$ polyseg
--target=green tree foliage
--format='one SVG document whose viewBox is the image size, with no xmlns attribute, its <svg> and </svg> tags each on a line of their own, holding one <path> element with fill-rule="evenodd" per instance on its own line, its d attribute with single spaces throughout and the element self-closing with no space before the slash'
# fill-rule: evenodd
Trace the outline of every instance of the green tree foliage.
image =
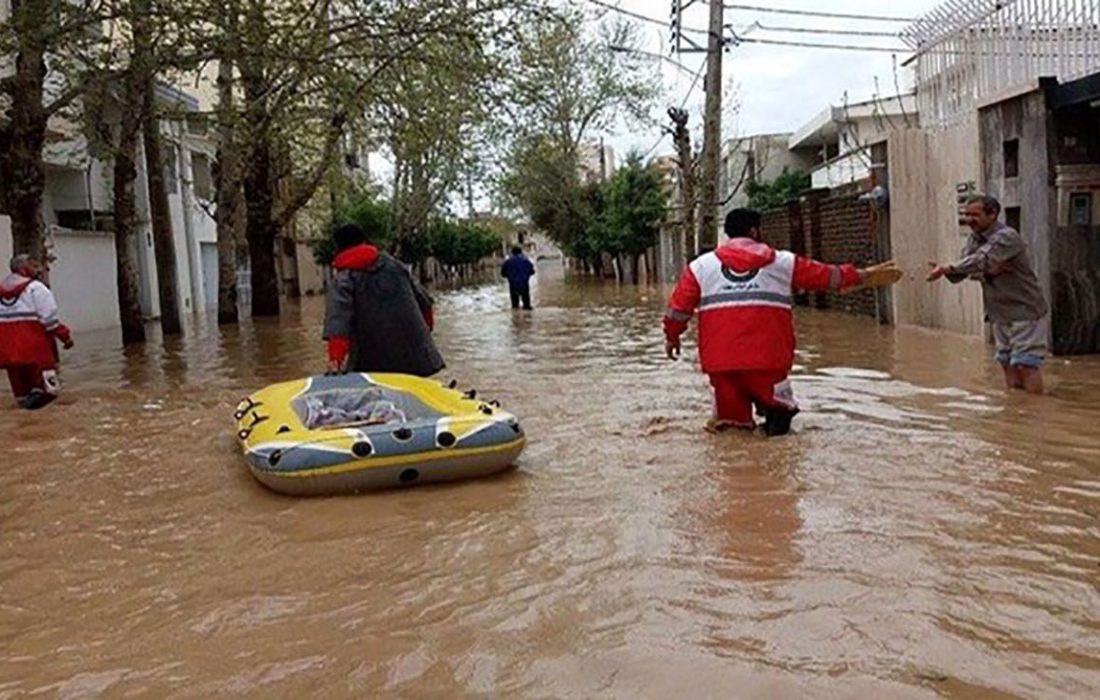
<svg viewBox="0 0 1100 700">
<path fill-rule="evenodd" d="M 443 219 L 438 219 L 433 222 L 430 235 L 432 254 L 441 264 L 449 266 L 461 266 L 474 264 L 501 251 L 502 241 L 499 235 L 483 226 L 465 222 L 459 222 Z"/>
<path fill-rule="evenodd" d="M 806 190 L 811 188 L 812 184 L 810 175 L 802 171 L 790 171 L 785 167 L 780 175 L 771 182 L 764 183 L 750 182 L 746 191 L 749 197 L 749 206 L 759 210 L 769 210 L 785 206 L 788 201 Z"/>
<path fill-rule="evenodd" d="M 661 223 L 665 214 L 667 196 L 662 186 L 660 174 L 654 169 L 647 167 L 642 162 L 641 155 L 635 152 L 628 155 L 626 162 L 604 186 L 605 207 L 603 213 L 603 231 L 608 239 L 603 249 L 612 254 L 640 255 L 657 243 Z"/>
<path fill-rule="evenodd" d="M 602 255 L 625 256 L 633 267 L 637 258 L 656 243 L 667 206 L 667 197 L 658 172 L 644 164 L 638 153 L 629 154 L 624 164 L 609 181 L 574 185 L 563 195 L 572 204 L 568 216 L 549 205 L 538 210 L 540 216 L 534 217 L 533 222 L 545 231 L 547 226 L 568 226 L 568 233 L 561 238 L 564 252 L 597 267 Z"/>
<path fill-rule="evenodd" d="M 582 145 L 596 132 L 606 131 L 622 120 L 640 122 L 652 106 L 658 83 L 648 62 L 630 50 L 639 44 L 636 26 L 607 18 L 593 28 L 581 12 L 565 11 L 560 21 L 534 24 L 518 53 L 512 91 L 515 98 L 514 140 L 506 159 L 506 172 L 501 189 L 509 203 L 524 210 L 537 226 L 566 251 L 589 260 L 579 252 L 592 249 L 591 237 L 602 235 L 592 228 L 599 199 L 582 187 L 580 171 Z"/>
<path fill-rule="evenodd" d="M 314 257 L 318 265 L 329 266 L 335 255 L 335 246 L 331 233 L 339 226 L 351 223 L 360 225 L 370 243 L 397 255 L 406 263 L 419 263 L 432 256 L 445 266 L 461 266 L 474 264 L 501 251 L 502 241 L 501 235 L 482 225 L 439 217 L 431 219 L 424 234 L 398 242 L 393 223 L 394 218 L 392 204 L 369 193 L 358 193 L 337 204 L 334 208 L 328 235 L 312 244 Z"/>
</svg>

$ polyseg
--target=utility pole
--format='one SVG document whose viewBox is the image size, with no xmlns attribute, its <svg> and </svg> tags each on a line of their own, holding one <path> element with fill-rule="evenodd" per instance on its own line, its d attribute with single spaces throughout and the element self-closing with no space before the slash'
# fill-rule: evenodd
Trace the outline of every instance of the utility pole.
<svg viewBox="0 0 1100 700">
<path fill-rule="evenodd" d="M 707 68 L 705 87 L 706 96 L 705 100 L 703 146 L 701 161 L 701 188 L 698 245 L 700 249 L 713 249 L 717 244 L 717 230 L 718 192 L 721 139 L 722 62 L 724 49 L 723 26 L 723 0 L 710 0 L 710 18 L 708 31 Z"/>
<path fill-rule="evenodd" d="M 721 146 L 722 60 L 727 44 L 724 34 L 724 9 L 723 0 L 709 0 L 708 45 L 704 48 L 684 34 L 682 23 L 682 11 L 699 0 L 672 0 L 671 17 L 671 44 L 675 53 L 694 52 L 707 53 L 703 142 L 699 173 L 699 207 L 698 228 L 695 234 L 696 253 L 703 249 L 712 249 L 717 245 L 719 175 Z"/>
</svg>

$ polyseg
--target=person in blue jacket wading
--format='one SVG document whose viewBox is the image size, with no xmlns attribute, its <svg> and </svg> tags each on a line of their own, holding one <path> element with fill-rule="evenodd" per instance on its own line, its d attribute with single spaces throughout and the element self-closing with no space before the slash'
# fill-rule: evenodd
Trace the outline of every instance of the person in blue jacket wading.
<svg viewBox="0 0 1100 700">
<path fill-rule="evenodd" d="M 502 264 L 501 275 L 508 279 L 509 285 L 512 309 L 518 309 L 522 300 L 522 309 L 531 310 L 529 279 L 535 274 L 535 268 L 532 262 L 524 255 L 520 247 L 516 246 L 511 249 L 511 256 Z"/>
</svg>

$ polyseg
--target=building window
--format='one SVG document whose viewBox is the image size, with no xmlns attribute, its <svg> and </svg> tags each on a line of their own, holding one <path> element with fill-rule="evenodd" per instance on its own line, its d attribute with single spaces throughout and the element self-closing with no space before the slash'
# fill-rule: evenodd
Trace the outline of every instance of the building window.
<svg viewBox="0 0 1100 700">
<path fill-rule="evenodd" d="M 1005 218 L 1007 225 L 1019 232 L 1021 231 L 1021 207 L 1005 207 Z"/>
<path fill-rule="evenodd" d="M 191 158 L 192 180 L 193 191 L 198 198 L 208 202 L 213 201 L 214 195 L 214 187 L 210 159 L 206 154 L 198 152 L 191 152 Z"/>
<path fill-rule="evenodd" d="M 1070 199 L 1070 226 L 1090 226 L 1092 223 L 1091 208 L 1091 195 L 1087 193 L 1072 193 Z"/>
<path fill-rule="evenodd" d="M 1007 178 L 1019 177 L 1019 139 L 1012 139 L 1004 142 L 1003 147 L 1004 175 Z"/>
</svg>

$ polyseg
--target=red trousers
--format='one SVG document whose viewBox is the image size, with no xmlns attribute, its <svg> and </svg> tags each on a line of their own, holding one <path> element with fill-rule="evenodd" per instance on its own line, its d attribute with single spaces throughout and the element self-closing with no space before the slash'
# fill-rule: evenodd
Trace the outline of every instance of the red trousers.
<svg viewBox="0 0 1100 700">
<path fill-rule="evenodd" d="M 45 368 L 33 365 L 17 365 L 7 367 L 7 374 L 12 391 L 16 399 L 26 397 L 33 389 L 37 388 L 46 391 L 47 387 L 43 375 L 43 370 L 52 368 Z"/>
<path fill-rule="evenodd" d="M 714 373 L 709 375 L 715 394 L 716 417 L 746 427 L 754 425 L 753 410 L 754 405 L 759 408 L 776 408 L 789 411 L 797 409 L 787 376 L 787 371 L 769 370 L 763 371 L 741 371 Z"/>
</svg>

